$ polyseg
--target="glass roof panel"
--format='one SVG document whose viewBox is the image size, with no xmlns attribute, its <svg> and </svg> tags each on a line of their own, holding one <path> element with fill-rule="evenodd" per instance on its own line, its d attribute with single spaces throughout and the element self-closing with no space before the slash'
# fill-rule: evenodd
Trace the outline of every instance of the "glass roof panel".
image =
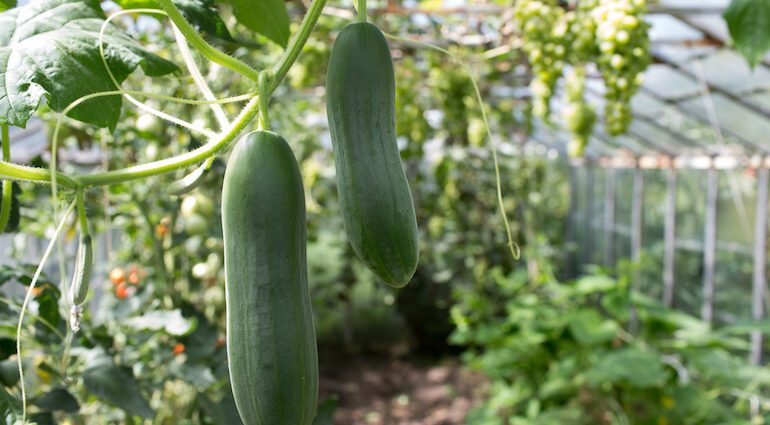
<svg viewBox="0 0 770 425">
<path fill-rule="evenodd" d="M 644 74 L 644 86 L 659 96 L 666 98 L 674 98 L 696 94 L 699 88 L 693 80 L 679 72 L 665 65 L 659 64 L 652 64 Z"/>
<path fill-rule="evenodd" d="M 679 42 L 697 40 L 703 39 L 701 32 L 668 14 L 648 14 L 645 19 L 651 26 L 649 32 L 650 38 L 653 43 L 658 42 Z"/>
<path fill-rule="evenodd" d="M 661 147 L 661 151 L 673 153 L 681 153 L 697 151 L 698 150 L 688 147 L 687 143 L 675 138 L 669 133 L 651 123 L 639 119 L 635 119 L 628 130 L 633 134 L 642 136 L 647 140 Z"/>
<path fill-rule="evenodd" d="M 689 45 L 691 46 L 680 44 L 660 44 L 653 46 L 653 49 L 655 56 L 659 56 L 664 59 L 676 63 L 682 63 L 696 57 L 703 57 L 717 50 L 716 46 L 704 45 Z"/>
<path fill-rule="evenodd" d="M 727 6 L 730 0 L 658 0 L 658 7 L 671 8 L 723 8 Z"/>
<path fill-rule="evenodd" d="M 770 149 L 770 141 L 767 140 L 770 133 L 770 121 L 742 106 L 719 94 L 712 94 L 711 98 L 720 126 L 747 140 L 752 141 L 756 144 Z M 681 105 L 684 110 L 690 111 L 699 116 L 708 119 L 706 105 L 707 99 L 698 98 L 684 102 Z"/>
<path fill-rule="evenodd" d="M 666 107 L 664 103 L 644 92 L 638 92 L 632 99 L 632 109 L 635 114 L 650 117 L 656 116 L 664 111 Z"/>
<path fill-rule="evenodd" d="M 757 67 L 752 71 L 745 59 L 738 53 L 732 50 L 722 49 L 713 54 L 700 60 L 691 62 L 685 66 L 698 76 L 702 72 L 708 82 L 718 86 L 736 94 L 761 88 L 770 88 L 770 71 L 765 67 Z"/>
<path fill-rule="evenodd" d="M 687 20 L 697 27 L 702 29 L 723 42 L 729 40 L 729 32 L 726 24 L 723 18 L 720 14 L 692 14 L 687 16 Z"/>
<path fill-rule="evenodd" d="M 765 92 L 757 93 L 753 94 L 746 97 L 745 100 L 749 103 L 755 106 L 765 109 L 770 110 L 770 90 Z"/>
</svg>

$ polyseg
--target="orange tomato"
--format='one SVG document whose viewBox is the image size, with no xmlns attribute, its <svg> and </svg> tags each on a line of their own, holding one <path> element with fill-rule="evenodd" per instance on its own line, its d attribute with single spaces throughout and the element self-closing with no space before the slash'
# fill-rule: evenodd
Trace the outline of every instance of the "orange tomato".
<svg viewBox="0 0 770 425">
<path fill-rule="evenodd" d="M 120 267 L 116 267 L 110 272 L 109 277 L 112 283 L 116 285 L 118 285 L 125 282 L 125 273 L 124 269 Z"/>
<path fill-rule="evenodd" d="M 143 274 L 140 269 L 136 266 L 132 266 L 130 272 L 129 270 L 128 278 L 128 282 L 132 284 L 133 285 L 138 285 L 141 281 Z"/>
<path fill-rule="evenodd" d="M 116 286 L 115 291 L 117 298 L 122 300 L 128 297 L 129 293 L 128 292 L 128 288 L 125 283 L 126 282 L 121 282 Z"/>
</svg>

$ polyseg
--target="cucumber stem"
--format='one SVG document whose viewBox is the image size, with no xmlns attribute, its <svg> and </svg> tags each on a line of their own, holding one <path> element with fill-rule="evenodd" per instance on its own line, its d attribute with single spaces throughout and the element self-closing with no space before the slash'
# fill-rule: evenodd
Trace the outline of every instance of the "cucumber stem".
<svg viewBox="0 0 770 425">
<path fill-rule="evenodd" d="M 2 181 L 2 202 L 0 205 L 0 234 L 4 231 L 10 219 L 10 215 L 12 207 L 12 200 L 13 188 L 11 180 L 6 179 Z M 10 149 L 9 130 L 8 125 L 2 125 L 2 138 L 0 142 L 2 145 L 2 161 L 10 161 Z"/>
<path fill-rule="evenodd" d="M 80 231 L 82 236 L 86 236 L 90 235 L 87 218 L 85 207 L 85 199 L 84 190 L 81 188 L 76 191 L 77 210 L 79 222 Z"/>
<path fill-rule="evenodd" d="M 366 0 L 357 0 L 357 8 L 358 22 L 365 23 L 367 22 L 366 9 Z"/>
<path fill-rule="evenodd" d="M 259 118 L 258 125 L 260 130 L 269 130 L 270 127 L 268 106 L 270 97 L 269 88 L 270 77 L 267 71 L 260 72 L 258 83 L 259 109 Z"/>
<path fill-rule="evenodd" d="M 254 81 L 257 81 L 259 75 L 257 71 L 247 64 L 237 59 L 218 50 L 205 41 L 184 17 L 181 12 L 171 0 L 158 0 L 158 4 L 173 22 L 191 45 L 208 59 L 231 70 L 241 74 Z"/>
</svg>

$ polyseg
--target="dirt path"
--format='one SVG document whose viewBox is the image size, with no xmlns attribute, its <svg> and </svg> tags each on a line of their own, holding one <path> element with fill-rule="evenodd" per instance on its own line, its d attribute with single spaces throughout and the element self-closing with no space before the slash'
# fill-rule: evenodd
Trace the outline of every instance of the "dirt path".
<svg viewBox="0 0 770 425">
<path fill-rule="evenodd" d="M 335 414 L 335 425 L 460 425 L 468 411 L 478 403 L 486 385 L 483 377 L 464 368 L 455 360 L 429 364 L 420 361 L 369 359 L 345 361 L 333 367 L 323 367 L 320 383 L 320 401 L 336 394 L 339 398 L 339 404 Z"/>
</svg>

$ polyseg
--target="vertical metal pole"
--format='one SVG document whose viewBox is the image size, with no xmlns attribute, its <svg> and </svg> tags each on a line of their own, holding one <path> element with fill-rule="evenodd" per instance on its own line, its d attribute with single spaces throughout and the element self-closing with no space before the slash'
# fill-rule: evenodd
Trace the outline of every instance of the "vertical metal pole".
<svg viewBox="0 0 770 425">
<path fill-rule="evenodd" d="M 676 247 L 675 248 L 676 234 L 676 206 L 677 184 L 677 171 L 673 166 L 668 170 L 667 179 L 667 187 L 665 209 L 664 225 L 663 282 L 664 286 L 663 295 L 663 302 L 665 306 L 672 307 L 674 303 L 674 295 L 675 279 L 674 274 Z"/>
<path fill-rule="evenodd" d="M 614 266 L 615 262 L 614 242 L 615 222 L 615 196 L 616 170 L 613 168 L 606 168 L 605 185 L 604 214 L 604 232 L 605 242 L 604 263 L 607 268 Z"/>
<path fill-rule="evenodd" d="M 635 168 L 633 178 L 633 192 L 631 216 L 631 257 L 633 261 L 639 260 L 641 254 L 642 238 L 642 212 L 644 192 L 644 177 L 642 168 Z"/>
<path fill-rule="evenodd" d="M 584 256 L 583 265 L 591 264 L 592 260 L 593 247 L 594 243 L 594 228 L 593 224 L 594 212 L 594 180 L 593 169 L 589 163 L 584 167 L 585 177 L 585 186 L 586 209 L 584 217 L 585 239 L 585 245 L 582 249 Z"/>
<path fill-rule="evenodd" d="M 633 193 L 631 213 L 631 257 L 632 261 L 636 262 L 640 260 L 641 254 L 643 221 L 642 211 L 644 196 L 644 177 L 643 170 L 638 167 L 634 169 L 633 182 Z M 629 325 L 629 329 L 632 333 L 636 332 L 638 324 L 638 318 L 636 309 L 633 305 L 630 312 Z M 631 287 L 632 292 L 640 284 L 640 275 L 637 268 L 634 275 Z"/>
<path fill-rule="evenodd" d="M 578 245 L 576 228 L 577 226 L 577 209 L 579 208 L 578 199 L 578 195 L 577 174 L 575 166 L 567 163 L 569 184 L 569 206 L 568 219 L 566 233 L 566 239 L 570 248 L 567 260 L 567 277 L 572 278 L 577 277 L 577 265 L 578 261 L 577 254 L 577 249 Z"/>
<path fill-rule="evenodd" d="M 718 176 L 718 171 L 712 167 L 707 172 L 707 194 L 705 214 L 704 242 L 703 265 L 703 302 L 701 314 L 703 320 L 709 323 L 713 322 L 714 312 L 714 297 L 715 289 L 714 284 L 716 247 L 717 237 L 716 233 L 717 227 Z"/>
<path fill-rule="evenodd" d="M 758 179 L 756 213 L 755 223 L 753 257 L 754 255 L 753 268 L 752 301 L 752 318 L 760 321 L 764 315 L 763 305 L 764 301 L 764 292 L 766 284 L 766 262 L 767 228 L 768 198 L 768 187 L 770 170 L 763 167 L 758 170 Z M 763 335 L 761 331 L 753 331 L 751 335 L 751 343 L 750 360 L 753 365 L 760 365 L 762 358 Z"/>
</svg>

